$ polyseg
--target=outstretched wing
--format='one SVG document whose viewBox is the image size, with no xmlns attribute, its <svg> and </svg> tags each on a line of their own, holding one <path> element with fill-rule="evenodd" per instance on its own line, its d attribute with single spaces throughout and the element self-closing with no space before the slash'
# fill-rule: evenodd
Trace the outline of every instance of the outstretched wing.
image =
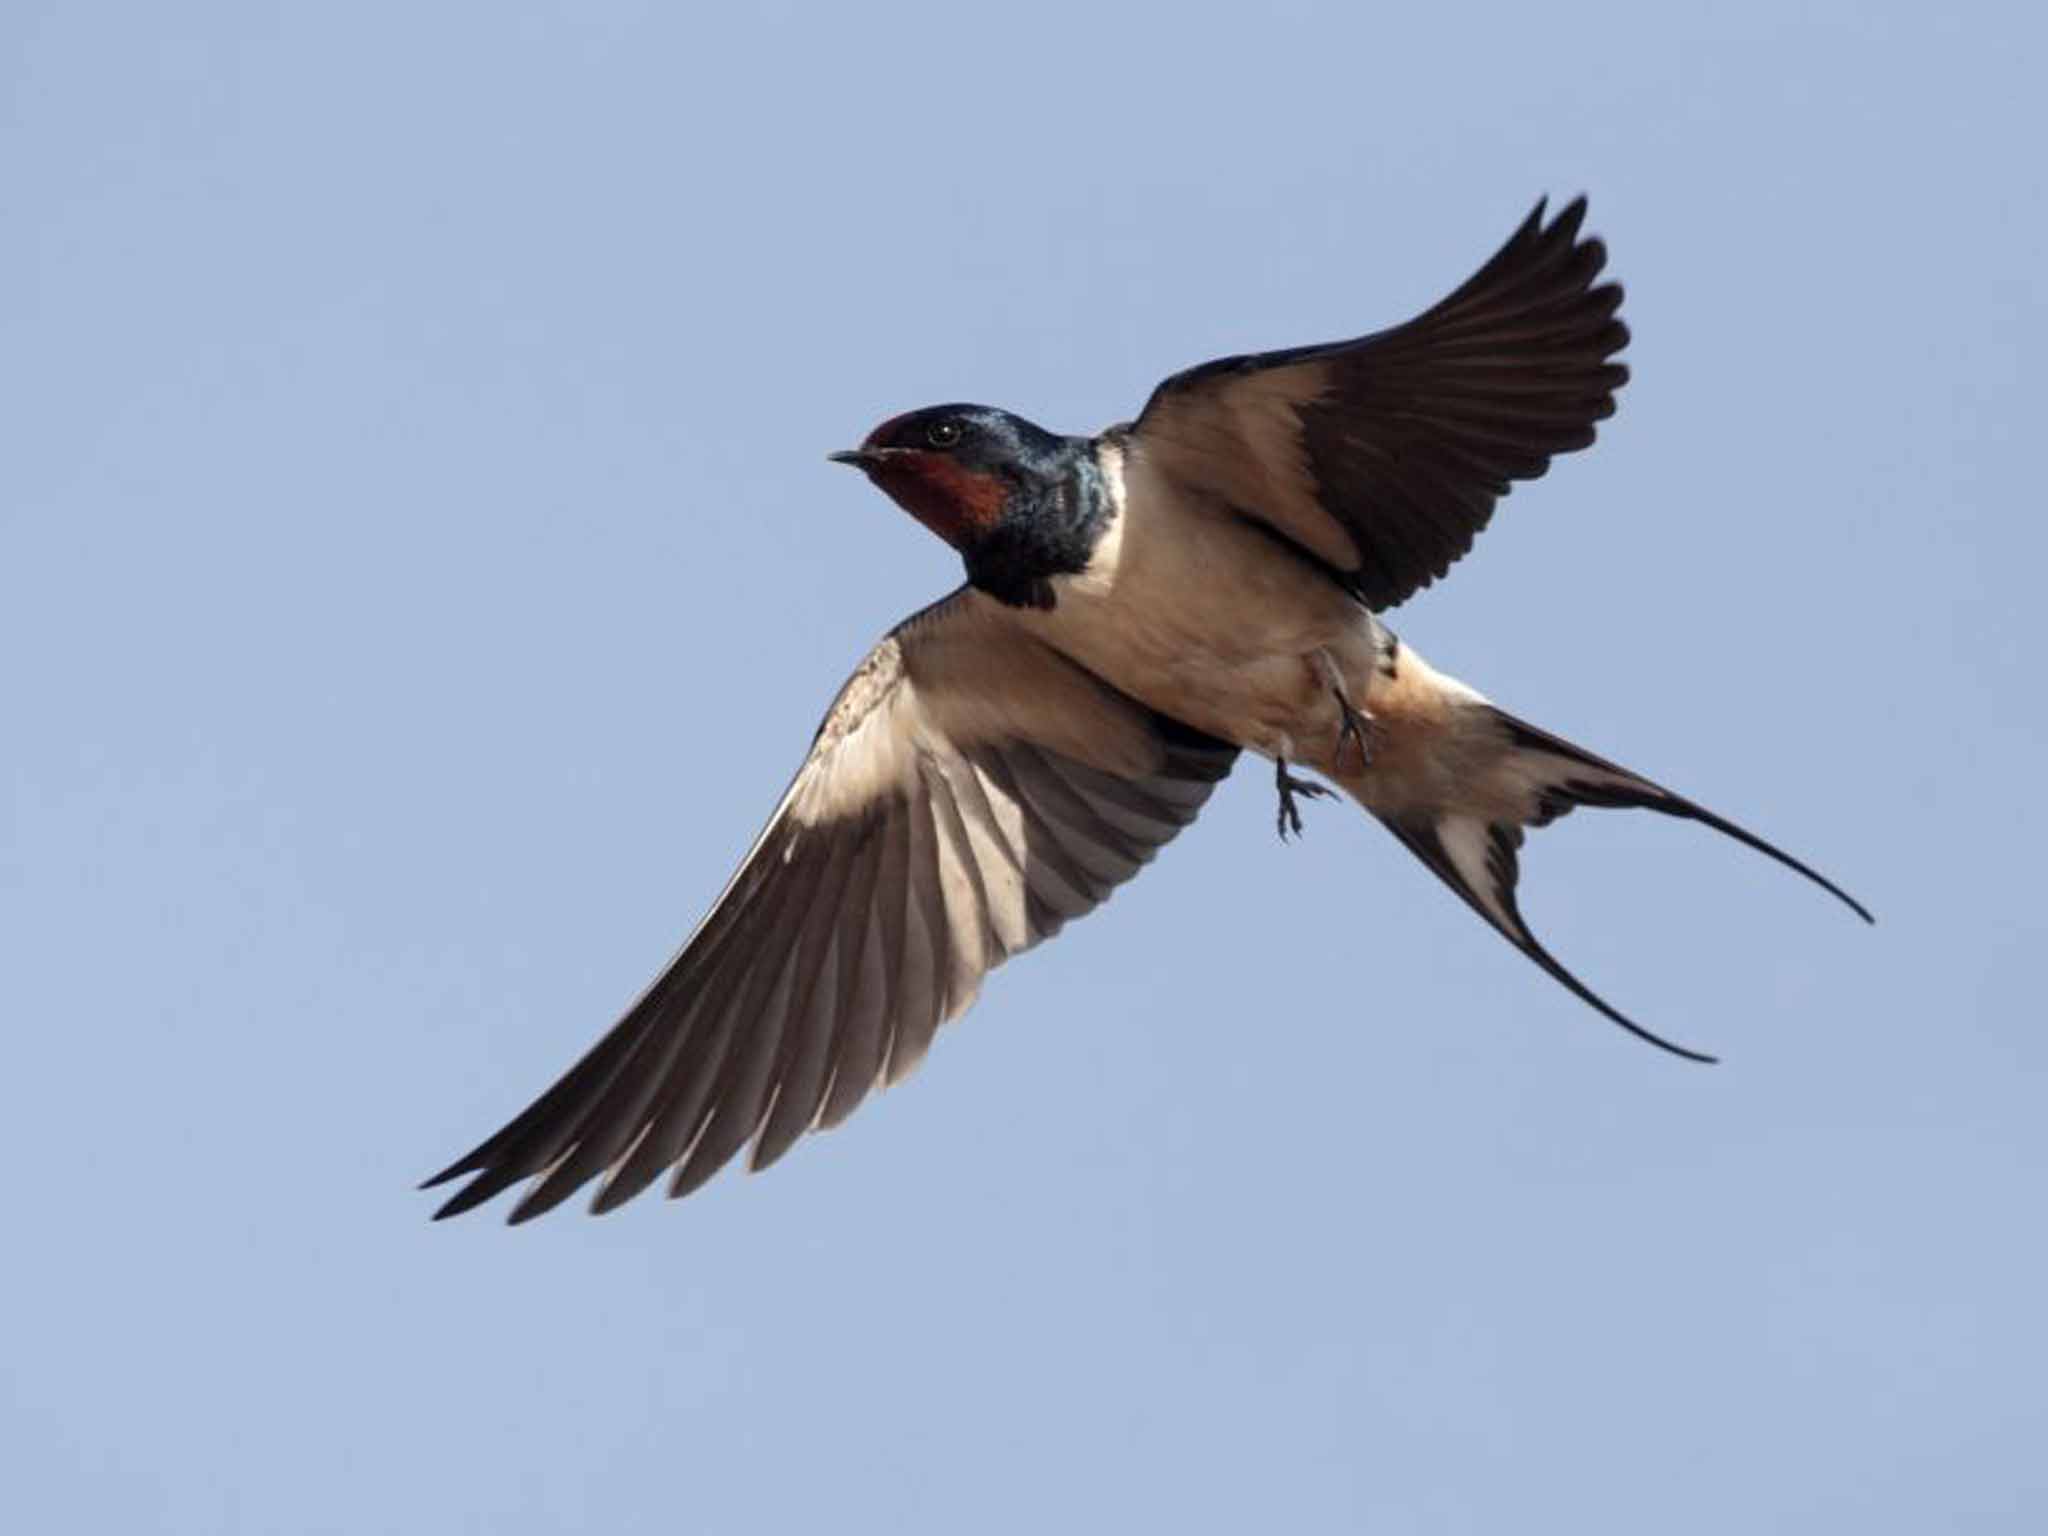
<svg viewBox="0 0 2048 1536">
<path fill-rule="evenodd" d="M 474 1175 L 436 1214 L 457 1215 L 529 1176 L 541 1176 L 511 1214 L 515 1223 L 550 1209 L 596 1175 L 609 1172 L 592 1209 L 612 1210 L 674 1166 L 671 1196 L 694 1191 L 751 1138 L 754 1169 L 774 1161 L 806 1130 L 838 1124 L 877 1084 L 897 1082 L 921 1060 L 939 1025 L 969 1007 L 986 972 L 1098 905 L 1192 819 L 1231 765 L 1238 749 L 1150 712 L 1022 631 L 1004 608 L 967 588 L 898 626 L 865 660 L 831 706 L 802 768 L 726 890 L 665 972 L 567 1074 L 507 1126 L 429 1182 Z"/>
<path fill-rule="evenodd" d="M 1594 284 L 1607 256 L 1600 240 L 1579 237 L 1586 202 L 1580 197 L 1546 225 L 1541 201 L 1495 256 L 1451 296 L 1404 325 L 1351 341 L 1217 360 L 1170 377 L 1157 388 L 1130 432 L 1135 451 L 1166 477 L 1266 524 L 1328 567 L 1370 607 L 1389 608 L 1441 575 L 1466 552 L 1513 481 L 1540 477 L 1554 455 L 1589 446 L 1629 372 L 1610 358 L 1627 344 L 1628 332 L 1616 316 L 1623 292 L 1615 283 Z"/>
</svg>

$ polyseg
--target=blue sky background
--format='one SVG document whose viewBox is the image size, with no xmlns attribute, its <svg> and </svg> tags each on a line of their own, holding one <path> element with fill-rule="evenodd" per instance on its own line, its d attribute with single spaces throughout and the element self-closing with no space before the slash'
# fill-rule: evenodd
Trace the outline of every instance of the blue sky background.
<svg viewBox="0 0 2048 1536">
<path fill-rule="evenodd" d="M 0 22 L 0 1024 L 0 1156 L 11 1173 L 0 1280 L 0 1515 L 18 1531 L 1386 1530 L 2032 1532 L 2048 1521 L 2043 920 L 2042 373 L 2048 330 L 2039 18 L 2025 6 L 1421 7 L 1135 8 L 13 4 Z M 1556 951 L 1624 1008 L 1727 1062 L 1694 1069 L 1634 1044 L 1532 971 L 1357 812 L 1313 805 L 1305 844 L 1277 844 L 1267 775 L 1241 771 L 1194 830 L 1105 912 L 1000 974 L 913 1080 L 760 1178 L 509 1231 L 491 1213 L 436 1227 L 412 1183 L 493 1129 L 580 1052 L 697 918 L 766 814 L 839 680 L 880 630 L 958 579 L 952 555 L 824 455 L 899 408 L 966 396 L 1078 431 L 1130 414 L 1160 374 L 1226 351 L 1324 339 L 1400 320 L 1468 274 L 1540 194 L 1583 191 L 1627 288 L 1635 378 L 1599 448 L 1513 496 L 1468 563 L 1397 616 L 1404 638 L 1513 709 L 1687 790 L 1813 860 L 1878 909 L 1873 932 L 1782 871 L 1691 826 L 1587 812 L 1534 842 L 1525 905 Z"/>
</svg>

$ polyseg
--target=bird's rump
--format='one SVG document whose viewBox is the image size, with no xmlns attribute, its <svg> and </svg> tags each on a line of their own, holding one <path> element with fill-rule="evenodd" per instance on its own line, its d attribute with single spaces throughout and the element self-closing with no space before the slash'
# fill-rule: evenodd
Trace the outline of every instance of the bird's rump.
<svg viewBox="0 0 2048 1536">
<path fill-rule="evenodd" d="M 826 715 L 803 767 L 719 900 L 664 973 L 576 1065 L 520 1116 L 429 1183 L 474 1175 L 436 1214 L 452 1216 L 528 1177 L 543 1175 L 512 1213 L 515 1221 L 538 1215 L 609 1169 L 594 1209 L 613 1209 L 674 1166 L 673 1194 L 688 1193 L 754 1139 L 753 1167 L 773 1162 L 803 1131 L 839 1122 L 879 1083 L 897 1081 L 921 1059 L 940 1024 L 967 1009 L 987 971 L 1093 908 L 1191 820 L 1233 762 L 1237 749 L 1147 710 L 1022 631 L 1002 606 L 966 588 L 897 627 L 860 665 Z"/>
</svg>

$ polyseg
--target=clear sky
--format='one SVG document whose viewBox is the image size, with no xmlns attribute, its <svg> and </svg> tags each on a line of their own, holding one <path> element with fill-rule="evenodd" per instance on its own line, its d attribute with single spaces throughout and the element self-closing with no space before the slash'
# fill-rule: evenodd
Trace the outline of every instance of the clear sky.
<svg viewBox="0 0 2048 1536">
<path fill-rule="evenodd" d="M 2041 583 L 2048 231 L 2033 7 L 1638 6 L 901 7 L 14 5 L 0 19 L 0 1012 L 8 1202 L 0 1267 L 0 1513 L 22 1532 L 741 1531 L 2036 1532 L 2048 1524 L 2048 1265 Z M 1792 876 L 1694 826 L 1591 811 L 1531 840 L 1525 908 L 1559 955 L 1643 1022 L 1727 1059 L 1693 1068 L 1629 1041 L 1517 958 L 1358 811 L 1315 803 L 1304 844 L 1275 842 L 1270 776 L 1247 765 L 1151 872 L 1066 936 L 999 973 L 914 1079 L 759 1178 L 508 1231 L 502 1209 L 437 1226 L 412 1184 L 494 1128 L 569 1063 L 664 961 L 755 834 L 841 678 L 880 630 L 958 580 L 955 557 L 826 455 L 898 409 L 967 397 L 1077 431 L 1129 416 L 1163 373 L 1220 353 L 1332 338 L 1400 320 L 1466 276 L 1541 195 L 1584 191 L 1626 288 L 1635 375 L 1598 447 L 1513 495 L 1465 565 L 1394 616 L 1405 639 L 1518 712 L 1682 788 L 1817 863 L 1879 911 L 1873 932 Z"/>
</svg>

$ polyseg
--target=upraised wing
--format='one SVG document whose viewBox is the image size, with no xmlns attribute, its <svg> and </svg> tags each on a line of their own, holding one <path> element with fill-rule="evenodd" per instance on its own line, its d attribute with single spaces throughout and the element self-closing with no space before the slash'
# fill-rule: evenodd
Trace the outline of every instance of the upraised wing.
<svg viewBox="0 0 2048 1536">
<path fill-rule="evenodd" d="M 511 1214 L 515 1223 L 543 1213 L 604 1172 L 593 1210 L 612 1210 L 673 1166 L 672 1197 L 697 1189 L 751 1138 L 753 1169 L 772 1163 L 805 1131 L 837 1124 L 877 1085 L 898 1081 L 921 1060 L 939 1025 L 967 1009 L 986 972 L 1098 905 L 1192 819 L 1233 763 L 1238 749 L 1150 712 L 1022 631 L 1007 610 L 966 587 L 892 630 L 841 690 L 776 812 L 715 905 L 663 974 L 589 1052 L 520 1116 L 427 1184 L 474 1175 L 436 1214 L 467 1211 L 522 1179 L 540 1176 Z"/>
<path fill-rule="evenodd" d="M 1179 373 L 1160 384 L 1130 431 L 1135 450 L 1167 477 L 1265 524 L 1326 566 L 1373 609 L 1391 607 L 1443 574 L 1469 547 L 1513 482 L 1541 476 L 1554 455 L 1589 446 L 1629 371 L 1610 359 L 1626 345 L 1629 333 L 1616 316 L 1623 292 L 1615 283 L 1594 284 L 1607 256 L 1600 240 L 1578 237 L 1586 206 L 1580 197 L 1545 225 L 1542 201 L 1491 260 L 1448 298 L 1404 325 L 1351 341 L 1222 359 Z"/>
</svg>

